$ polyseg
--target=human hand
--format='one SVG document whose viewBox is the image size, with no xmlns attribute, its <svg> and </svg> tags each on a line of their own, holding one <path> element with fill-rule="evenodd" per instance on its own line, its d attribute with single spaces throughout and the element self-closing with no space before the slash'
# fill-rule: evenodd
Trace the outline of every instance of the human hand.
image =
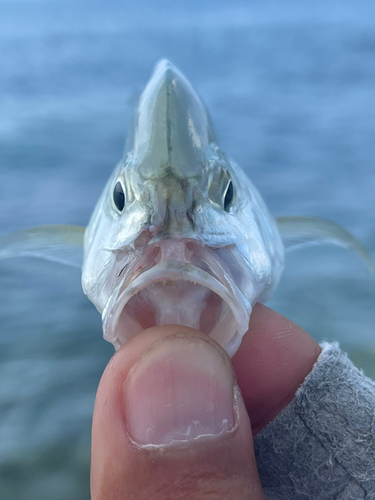
<svg viewBox="0 0 375 500">
<path fill-rule="evenodd" d="M 162 499 L 248 499 L 256 500 L 264 498 L 256 467 L 252 438 L 292 400 L 296 391 L 312 368 L 321 350 L 319 346 L 307 333 L 287 319 L 263 305 L 257 304 L 252 313 L 250 327 L 244 338 L 240 348 L 232 360 L 235 376 L 228 357 L 221 347 L 205 335 L 189 328 L 172 325 L 151 328 L 129 340 L 111 359 L 101 379 L 95 404 L 92 441 L 91 487 L 93 500 Z"/>
</svg>

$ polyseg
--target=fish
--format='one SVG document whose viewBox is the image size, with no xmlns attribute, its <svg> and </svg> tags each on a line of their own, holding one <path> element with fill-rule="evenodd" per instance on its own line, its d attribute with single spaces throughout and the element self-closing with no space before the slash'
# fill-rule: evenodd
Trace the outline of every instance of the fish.
<svg viewBox="0 0 375 500">
<path fill-rule="evenodd" d="M 117 350 L 129 339 L 143 330 L 156 325 L 175 324 L 195 328 L 213 338 L 233 357 L 248 329 L 254 303 L 267 301 L 275 291 L 283 271 L 286 251 L 312 244 L 335 244 L 356 252 L 365 262 L 371 273 L 374 269 L 366 248 L 346 230 L 331 221 L 315 217 L 273 217 L 259 193 L 243 170 L 221 150 L 208 110 L 189 81 L 169 60 L 163 59 L 157 63 L 152 75 L 140 97 L 123 155 L 109 179 L 95 207 L 87 227 L 60 225 L 45 225 L 14 232 L 0 237 L 0 258 L 32 256 L 78 267 L 82 270 L 82 289 L 102 316 L 103 336 Z"/>
</svg>

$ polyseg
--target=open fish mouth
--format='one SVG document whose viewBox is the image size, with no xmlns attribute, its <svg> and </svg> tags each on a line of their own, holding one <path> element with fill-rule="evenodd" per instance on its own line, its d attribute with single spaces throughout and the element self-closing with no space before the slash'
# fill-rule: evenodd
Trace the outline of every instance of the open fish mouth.
<svg viewBox="0 0 375 500">
<path fill-rule="evenodd" d="M 117 350 L 127 340 L 141 331 L 152 326 L 167 324 L 177 324 L 197 329 L 210 336 L 226 349 L 229 355 L 233 355 L 239 347 L 243 334 L 247 331 L 251 310 L 250 304 L 237 285 L 227 265 L 218 258 L 214 251 L 195 240 L 180 239 L 176 240 L 163 240 L 148 246 L 138 259 L 128 269 L 108 300 L 102 316 L 104 338 L 113 344 Z"/>
</svg>

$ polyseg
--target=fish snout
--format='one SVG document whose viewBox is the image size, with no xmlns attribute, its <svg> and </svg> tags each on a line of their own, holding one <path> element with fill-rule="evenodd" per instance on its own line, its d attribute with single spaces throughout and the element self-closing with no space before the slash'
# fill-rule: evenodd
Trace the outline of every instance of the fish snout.
<svg viewBox="0 0 375 500">
<path fill-rule="evenodd" d="M 142 253 L 142 259 L 145 263 L 148 260 L 152 259 L 154 265 L 164 262 L 174 261 L 193 265 L 202 268 L 202 261 L 204 261 L 207 250 L 205 252 L 205 245 L 201 240 L 192 238 L 175 238 L 171 239 L 163 238 L 153 242 L 152 241 L 154 234 L 149 230 L 143 232 L 137 239 L 135 243 L 136 248 L 144 247 Z M 205 264 L 204 268 L 208 268 Z"/>
</svg>

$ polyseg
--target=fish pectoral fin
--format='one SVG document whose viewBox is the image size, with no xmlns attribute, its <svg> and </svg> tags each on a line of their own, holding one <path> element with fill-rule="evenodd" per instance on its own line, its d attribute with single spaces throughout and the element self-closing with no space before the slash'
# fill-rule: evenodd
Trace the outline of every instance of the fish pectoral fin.
<svg viewBox="0 0 375 500">
<path fill-rule="evenodd" d="M 81 268 L 83 259 L 83 244 L 85 228 L 80 226 L 68 225 L 44 225 L 13 232 L 0 237 L 0 259 L 24 256 L 28 256 L 40 258 L 60 263 L 66 265 Z"/>
<path fill-rule="evenodd" d="M 276 220 L 279 231 L 284 243 L 285 249 L 288 251 L 315 244 L 332 244 L 340 246 L 353 251 L 359 255 L 364 261 L 370 273 L 374 272 L 374 266 L 367 250 L 357 239 L 346 230 L 332 221 L 316 217 L 278 217 Z"/>
</svg>

